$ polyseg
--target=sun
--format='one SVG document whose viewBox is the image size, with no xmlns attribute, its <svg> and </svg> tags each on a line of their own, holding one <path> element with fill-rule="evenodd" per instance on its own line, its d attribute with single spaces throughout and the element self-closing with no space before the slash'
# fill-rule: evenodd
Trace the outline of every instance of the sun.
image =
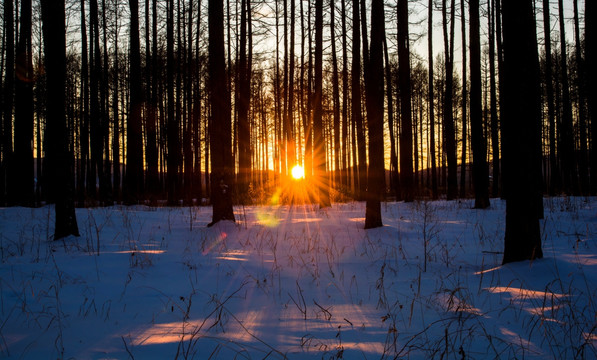
<svg viewBox="0 0 597 360">
<path fill-rule="evenodd" d="M 291 171 L 292 177 L 293 179 L 298 180 L 303 179 L 305 176 L 304 169 L 303 167 L 299 165 L 295 165 L 292 169 Z"/>
</svg>

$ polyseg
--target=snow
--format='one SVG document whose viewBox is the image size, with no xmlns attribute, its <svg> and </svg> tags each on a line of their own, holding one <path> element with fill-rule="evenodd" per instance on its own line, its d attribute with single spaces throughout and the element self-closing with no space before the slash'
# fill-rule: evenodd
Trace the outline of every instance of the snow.
<svg viewBox="0 0 597 360">
<path fill-rule="evenodd" d="M 545 219 L 542 224 L 544 259 L 501 265 L 505 224 L 505 202 L 494 198 L 488 210 L 473 210 L 471 201 L 446 201 L 382 204 L 384 228 L 364 230 L 365 203 L 355 202 L 336 204 L 324 211 L 309 205 L 235 207 L 236 223 L 226 221 L 209 228 L 211 207 L 115 207 L 76 209 L 81 236 L 52 242 L 54 208 L 0 208 L 0 358 L 13 359 L 283 359 L 318 359 L 443 358 L 454 359 L 517 358 L 534 359 L 597 358 L 597 198 L 545 198 Z"/>
</svg>

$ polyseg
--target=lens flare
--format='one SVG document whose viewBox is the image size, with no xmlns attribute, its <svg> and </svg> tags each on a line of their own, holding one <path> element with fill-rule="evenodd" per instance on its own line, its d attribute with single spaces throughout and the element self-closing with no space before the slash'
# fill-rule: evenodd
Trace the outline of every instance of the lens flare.
<svg viewBox="0 0 597 360">
<path fill-rule="evenodd" d="M 299 165 L 296 165 L 292 168 L 291 173 L 293 178 L 297 180 L 303 179 L 305 176 L 304 169 L 303 167 Z"/>
</svg>

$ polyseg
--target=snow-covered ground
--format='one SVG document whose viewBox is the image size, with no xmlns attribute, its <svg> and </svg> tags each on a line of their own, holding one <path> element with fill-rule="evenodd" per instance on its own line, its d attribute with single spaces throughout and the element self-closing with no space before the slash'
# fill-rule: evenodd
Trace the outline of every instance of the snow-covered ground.
<svg viewBox="0 0 597 360">
<path fill-rule="evenodd" d="M 537 359 L 597 358 L 597 198 L 545 198 L 545 218 L 542 222 L 544 259 L 501 266 L 505 220 L 505 202 L 494 199 L 489 210 L 473 210 L 471 201 L 396 203 L 382 203 L 384 228 L 363 230 L 365 209 L 363 202 L 337 204 L 323 212 L 315 206 L 277 206 L 235 207 L 237 222 L 221 222 L 210 228 L 211 207 L 152 208 L 146 207 L 119 207 L 76 209 L 81 236 L 52 242 L 54 208 L 0 208 L 0 358 L 17 359 L 331 359 L 429 358 L 458 359 L 514 358 Z"/>
</svg>

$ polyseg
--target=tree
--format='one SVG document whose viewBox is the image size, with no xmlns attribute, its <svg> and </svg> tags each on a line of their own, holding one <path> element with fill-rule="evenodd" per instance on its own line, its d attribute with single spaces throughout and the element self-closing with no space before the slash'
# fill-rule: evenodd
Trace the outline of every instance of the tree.
<svg viewBox="0 0 597 360">
<path fill-rule="evenodd" d="M 585 63 L 582 56 L 579 21 L 578 0 L 573 0 L 575 37 L 576 79 L 576 83 L 578 94 L 578 125 L 579 131 L 580 153 L 578 165 L 578 173 L 580 180 L 580 193 L 584 195 L 589 195 L 589 189 L 588 166 L 587 131 L 585 93 L 585 85 L 584 81 L 585 71 Z"/>
<path fill-rule="evenodd" d="M 490 119 L 492 146 L 493 162 L 493 173 L 492 196 L 497 197 L 499 192 L 500 162 L 499 130 L 497 104 L 497 92 L 495 68 L 495 0 L 490 0 L 488 4 L 489 52 L 490 100 Z"/>
<path fill-rule="evenodd" d="M 168 0 L 167 21 L 167 67 L 166 71 L 167 75 L 167 153 L 167 179 L 168 201 L 169 205 L 175 205 L 179 194 L 179 181 L 178 172 L 180 163 L 179 128 L 178 116 L 175 112 L 175 106 L 176 100 L 174 94 L 175 87 L 174 84 L 175 67 L 174 48 L 174 0 Z"/>
<path fill-rule="evenodd" d="M 473 153 L 473 181 L 475 196 L 475 208 L 482 209 L 489 207 L 488 170 L 487 162 L 486 158 L 487 154 L 487 145 L 483 129 L 483 119 L 481 99 L 481 69 L 480 46 L 479 0 L 472 0 L 469 2 L 470 34 L 470 53 L 471 81 L 470 98 L 471 142 Z"/>
<path fill-rule="evenodd" d="M 46 74 L 47 78 L 46 139 L 45 145 L 46 159 L 46 183 L 49 187 L 48 195 L 55 204 L 55 218 L 54 241 L 70 235 L 79 236 L 74 204 L 73 171 L 73 156 L 68 147 L 69 143 L 65 112 L 66 49 L 65 4 L 64 0 L 41 0 Z"/>
<path fill-rule="evenodd" d="M 445 57 L 445 73 L 446 77 L 445 82 L 443 102 L 443 117 L 445 148 L 448 168 L 447 189 L 447 199 L 452 200 L 456 198 L 458 194 L 457 169 L 456 142 L 456 138 L 453 111 L 453 90 L 454 86 L 453 75 L 454 49 L 455 0 L 451 0 L 450 11 L 450 29 L 448 34 L 448 25 L 447 0 L 442 0 L 442 23 L 444 39 Z"/>
<path fill-rule="evenodd" d="M 591 181 L 591 191 L 593 194 L 597 193 L 597 92 L 594 86 L 587 86 L 587 102 L 589 106 L 589 122 L 591 126 L 591 171 L 590 177 Z M 585 64 L 595 64 L 597 60 L 595 49 L 595 44 L 597 40 L 597 28 L 592 21 L 597 19 L 597 5 L 595 1 L 585 1 Z M 597 84 L 597 69 L 593 66 L 586 66 L 587 73 L 586 84 Z"/>
<path fill-rule="evenodd" d="M 330 0 L 330 26 L 332 55 L 332 77 L 333 99 L 333 139 L 334 167 L 333 176 L 336 188 L 338 187 L 340 171 L 339 173 L 340 163 L 340 92 L 339 88 L 338 65 L 336 50 L 335 23 L 335 7 L 334 0 Z"/>
<path fill-rule="evenodd" d="M 359 0 L 353 0 L 353 22 L 352 51 L 352 105 L 351 103 L 353 126 L 355 128 L 356 138 L 358 145 L 358 165 L 357 169 L 358 173 L 358 183 L 355 178 L 356 199 L 362 199 L 365 194 L 366 188 L 367 171 L 365 142 L 363 130 L 363 126 L 361 102 L 361 79 L 360 30 Z"/>
<path fill-rule="evenodd" d="M 399 149 L 400 157 L 400 180 L 402 192 L 401 197 L 406 202 L 414 201 L 413 174 L 412 116 L 411 109 L 411 90 L 410 67 L 409 42 L 408 29 L 408 0 L 398 0 L 398 34 L 399 80 L 398 87 L 399 85 L 401 117 L 401 122 L 400 145 Z"/>
<path fill-rule="evenodd" d="M 342 143 L 341 147 L 342 157 L 342 173 L 341 177 L 342 185 L 348 187 L 348 167 L 347 169 L 348 153 L 348 106 L 349 95 L 348 76 L 348 47 L 347 43 L 346 6 L 347 1 L 342 1 L 341 4 L 342 46 L 342 60 L 343 64 L 342 71 L 342 81 L 343 87 L 342 94 L 342 99 L 343 103 L 342 108 Z"/>
<path fill-rule="evenodd" d="M 325 143 L 323 135 L 323 126 L 322 121 L 323 115 L 322 92 L 323 68 L 322 70 L 323 50 L 323 0 L 315 0 L 315 42 L 314 87 L 314 116 L 313 114 L 314 160 L 315 182 L 319 194 L 318 199 L 320 208 L 325 208 L 331 206 L 329 195 L 329 181 L 326 172 L 326 164 Z"/>
<path fill-rule="evenodd" d="M 465 199 L 466 193 L 466 180 L 467 158 L 467 113 L 468 94 L 467 79 L 467 52 L 466 29 L 466 18 L 465 5 L 464 7 L 465 0 L 461 0 L 460 4 L 461 6 L 461 23 L 462 45 L 462 120 L 462 137 L 461 162 L 460 185 L 460 197 Z"/>
<path fill-rule="evenodd" d="M 211 108 L 210 143 L 210 152 L 212 168 L 211 181 L 212 220 L 210 226 L 222 220 L 235 220 L 230 195 L 233 172 L 231 134 L 231 122 L 230 97 L 226 81 L 222 81 L 226 76 L 224 48 L 224 18 L 223 3 L 218 0 L 208 0 L 209 41 L 209 84 Z"/>
<path fill-rule="evenodd" d="M 31 33 L 32 29 L 31 18 L 32 7 L 31 0 L 22 0 L 21 5 L 21 16 L 19 37 L 16 49 L 16 74 L 15 93 L 14 146 L 14 161 L 10 169 L 9 179 L 15 181 L 12 190 L 8 194 L 10 203 L 28 206 L 33 205 L 34 195 L 33 140 L 33 86 L 34 80 L 33 75 Z"/>
<path fill-rule="evenodd" d="M 241 7 L 240 41 L 239 60 L 237 66 L 237 75 L 236 98 L 238 117 L 238 142 L 239 160 L 238 193 L 243 203 L 247 201 L 249 197 L 247 196 L 249 188 L 251 167 L 250 128 L 249 123 L 250 87 L 250 80 L 251 70 L 248 66 L 250 61 L 247 57 L 247 37 L 250 32 L 247 28 L 248 22 L 247 18 L 251 16 L 250 9 L 250 0 L 241 0 Z"/>
<path fill-rule="evenodd" d="M 131 16 L 130 31 L 130 102 L 129 115 L 127 123 L 127 165 L 126 178 L 127 190 L 126 195 L 128 204 L 134 204 L 138 201 L 143 190 L 143 149 L 142 126 L 141 112 L 143 104 L 143 93 L 141 77 L 141 67 L 138 12 L 138 0 L 129 0 L 129 4 Z"/>
<path fill-rule="evenodd" d="M 573 127 L 572 110 L 569 85 L 567 48 L 565 37 L 565 24 L 563 4 L 563 0 L 558 0 L 559 13 L 560 35 L 561 76 L 562 96 L 562 118 L 560 130 L 561 131 L 558 152 L 560 154 L 560 168 L 562 173 L 563 185 L 563 190 L 568 194 L 578 194 L 578 183 L 575 153 L 574 131 Z"/>
<path fill-rule="evenodd" d="M 89 45 L 90 77 L 90 128 L 90 163 L 88 168 L 87 181 L 87 190 L 89 195 L 96 201 L 98 197 L 96 190 L 96 177 L 100 182 L 100 201 L 102 204 L 105 199 L 102 191 L 104 188 L 103 183 L 105 180 L 103 162 L 104 143 L 103 139 L 102 126 L 103 116 L 100 99 L 102 71 L 99 36 L 99 21 L 97 0 L 90 0 L 90 16 L 89 27 L 90 41 Z"/>
<path fill-rule="evenodd" d="M 438 199 L 438 193 L 437 174 L 436 165 L 436 152 L 435 129 L 435 111 L 434 88 L 433 42 L 433 0 L 429 0 L 428 9 L 428 75 L 429 73 L 428 82 L 429 125 L 430 131 L 430 145 L 431 167 L 431 177 L 432 199 Z"/>
<path fill-rule="evenodd" d="M 380 70 L 383 66 L 384 10 L 383 0 L 373 0 L 371 8 L 371 41 L 369 59 L 369 83 L 367 97 L 370 104 L 368 112 L 369 160 L 368 183 L 365 223 L 365 229 L 383 226 L 381 210 L 381 201 L 384 195 L 385 186 L 383 120 L 384 110 L 384 89 L 383 74 Z"/>
<path fill-rule="evenodd" d="M 0 178 L 2 185 L 0 197 L 6 202 L 8 194 L 12 191 L 13 182 L 7 179 L 10 175 L 9 169 L 13 161 L 13 142 L 12 138 L 13 126 L 13 118 L 14 84 L 15 78 L 14 74 L 15 64 L 14 31 L 14 15 L 13 0 L 6 0 L 4 3 L 4 30 L 6 53 L 6 58 L 4 86 L 3 117 L 2 150 L 2 164 Z"/>
<path fill-rule="evenodd" d="M 146 163 L 147 169 L 145 189 L 149 196 L 150 201 L 154 202 L 159 185 L 158 166 L 157 131 L 156 131 L 158 100 L 158 49 L 157 45 L 158 41 L 157 28 L 157 0 L 152 0 L 152 44 L 151 53 L 151 97 L 148 99 L 149 103 L 149 110 L 146 119 Z M 150 59 L 146 59 L 148 62 Z"/>
<path fill-rule="evenodd" d="M 538 185 L 536 172 L 528 169 L 535 169 L 541 160 L 536 145 L 540 140 L 540 102 L 539 69 L 536 32 L 532 0 L 519 1 L 504 0 L 502 9 L 503 19 L 504 83 L 504 106 L 502 120 L 502 143 L 503 165 L 507 170 L 504 174 L 504 185 L 507 190 L 505 244 L 503 263 L 541 258 L 542 254 L 539 218 L 539 201 L 541 194 Z"/>
<path fill-rule="evenodd" d="M 545 73 L 546 99 L 548 112 L 549 134 L 549 153 L 550 175 L 548 190 L 550 195 L 555 195 L 559 187 L 559 175 L 558 164 L 556 156 L 556 143 L 555 120 L 554 97 L 552 74 L 551 34 L 550 13 L 549 0 L 543 0 L 543 17 L 544 27 L 545 49 L 546 58 L 545 63 Z"/>
</svg>

